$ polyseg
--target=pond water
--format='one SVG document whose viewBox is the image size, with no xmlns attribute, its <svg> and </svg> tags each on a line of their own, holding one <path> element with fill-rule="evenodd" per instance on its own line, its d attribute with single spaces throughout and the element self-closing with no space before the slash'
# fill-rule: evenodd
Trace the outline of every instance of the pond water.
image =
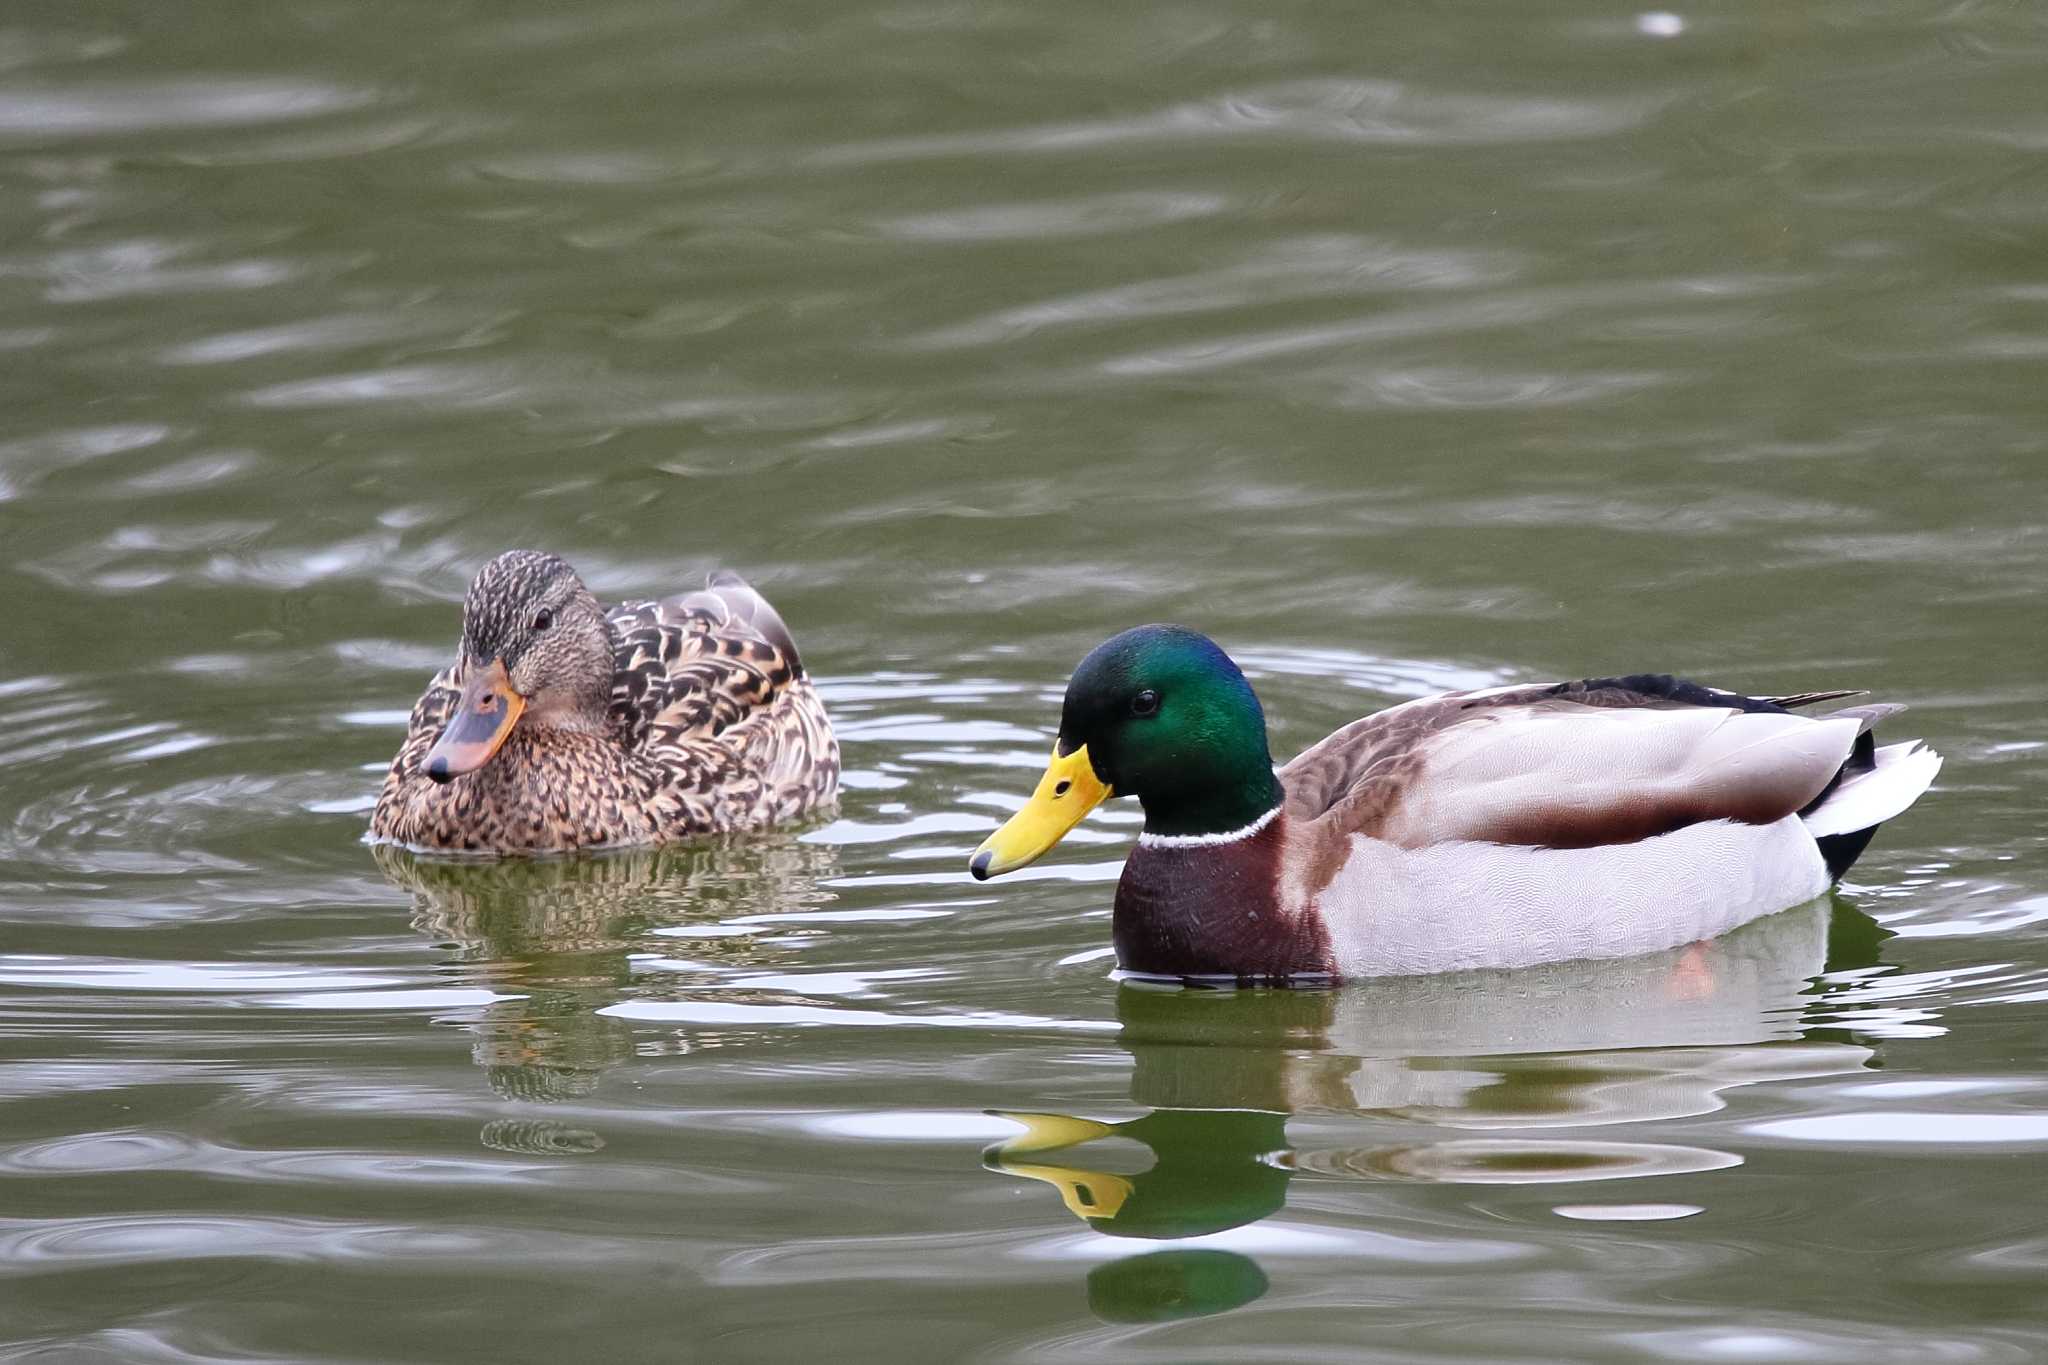
<svg viewBox="0 0 2048 1365">
<path fill-rule="evenodd" d="M 1445 7 L 881 0 L 818 4 L 15 1 L 0 31 L 0 1357 L 57 1361 L 851 1360 L 2009 1362 L 2047 1356 L 2048 685 L 2039 600 L 2048 578 L 2048 21 L 2024 3 L 1733 3 L 1654 13 L 1579 0 Z M 1443 687 L 1660 668 L 1758 692 L 1869 687 L 1949 759 L 1937 790 L 1881 835 L 1838 895 L 1701 948 L 1647 960 L 1311 992 L 1158 993 L 1109 978 L 1108 904 L 1136 811 L 1107 808 L 1037 868 L 981 887 L 964 858 L 1036 778 L 1072 663 L 1114 629 L 1165 618 L 1209 630 L 1254 674 L 1283 757 L 1365 710 Z M 607 597 L 663 594 L 731 565 L 778 603 L 822 681 L 849 767 L 837 817 L 770 836 L 596 860 L 451 867 L 365 847 L 366 809 L 418 689 L 454 646 L 462 588 L 484 558 L 519 544 L 559 550 Z"/>
</svg>

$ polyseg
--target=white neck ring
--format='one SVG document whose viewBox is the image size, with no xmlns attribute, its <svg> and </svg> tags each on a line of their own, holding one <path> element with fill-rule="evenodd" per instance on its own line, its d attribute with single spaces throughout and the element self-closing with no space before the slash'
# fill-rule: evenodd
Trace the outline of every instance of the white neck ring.
<svg viewBox="0 0 2048 1365">
<path fill-rule="evenodd" d="M 1277 805 L 1246 825 L 1231 831 L 1210 834 L 1172 835 L 1141 833 L 1138 840 L 1139 847 L 1159 849 L 1179 849 L 1221 846 L 1236 843 L 1252 837 L 1268 826 L 1281 812 Z"/>
</svg>

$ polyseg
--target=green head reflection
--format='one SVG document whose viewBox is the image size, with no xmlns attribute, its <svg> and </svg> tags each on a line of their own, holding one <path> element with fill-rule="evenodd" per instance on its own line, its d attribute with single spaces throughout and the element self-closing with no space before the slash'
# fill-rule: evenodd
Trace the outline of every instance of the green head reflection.
<svg viewBox="0 0 2048 1365">
<path fill-rule="evenodd" d="M 1285 1147 L 1285 1114 L 1257 1111 L 1161 1110 L 1118 1125 L 1054 1115 L 1001 1113 L 1025 1128 L 1020 1135 L 990 1148 L 983 1157 L 989 1168 L 1037 1180 L 1056 1188 L 1069 1211 L 1096 1230 L 1112 1236 L 1153 1239 L 1187 1238 L 1220 1231 L 1268 1217 L 1283 1207 L 1289 1172 L 1271 1159 Z M 1127 1174 L 1112 1170 L 1116 1155 L 1105 1146 L 1098 1158 L 1080 1154 L 1064 1161 L 1046 1158 L 1107 1137 L 1136 1143 L 1150 1155 L 1150 1166 Z"/>
<path fill-rule="evenodd" d="M 991 1169 L 1044 1182 L 1056 1189 L 1068 1210 L 1096 1231 L 1115 1237 L 1162 1240 L 1196 1237 L 1248 1224 L 1276 1213 L 1284 1206 L 1289 1171 L 1271 1160 L 1285 1145 L 1285 1115 L 1277 1112 L 1161 1109 L 1120 1124 L 1053 1114 L 1001 1113 L 1022 1127 L 1020 1134 L 988 1149 L 983 1159 Z M 1269 1287 L 1265 1273 L 1252 1259 L 1229 1251 L 1190 1248 L 1158 1251 L 1108 1262 L 1089 1272 L 1086 1289 L 1091 1309 L 1104 1320 L 1118 1322 L 1168 1321 L 1225 1312 L 1258 1299 Z M 1133 1143 L 1151 1163 L 1127 1174 L 1105 1167 L 1129 1163 Z"/>
<path fill-rule="evenodd" d="M 1257 1263 L 1241 1255 L 1219 1250 L 1189 1249 L 1154 1252 L 1106 1263 L 1091 1271 L 1086 1282 L 1089 1306 L 1099 1317 L 1112 1322 L 1162 1322 L 1226 1312 L 1258 1299 L 1269 1287 L 1268 1279 Z"/>
</svg>

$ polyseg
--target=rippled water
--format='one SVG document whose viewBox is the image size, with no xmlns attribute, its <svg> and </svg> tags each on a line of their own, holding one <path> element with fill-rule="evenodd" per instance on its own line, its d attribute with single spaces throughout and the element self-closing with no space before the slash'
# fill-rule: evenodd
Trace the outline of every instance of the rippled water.
<svg viewBox="0 0 2048 1365">
<path fill-rule="evenodd" d="M 1650 13 L 1576 3 L 1310 11 L 1240 4 L 463 5 L 27 3 L 0 26 L 0 1177 L 0 1334 L 6 1359 L 253 1360 L 1512 1360 L 2034 1361 L 2048 1352 L 2040 1187 L 2048 1150 L 2048 912 L 2042 587 L 2048 580 L 2046 24 L 2030 5 L 1735 5 Z M 1445 686 L 1661 667 L 1759 691 L 1864 685 L 1950 757 L 1937 792 L 1883 834 L 1837 898 L 1663 958 L 1298 993 L 1158 993 L 1108 979 L 1108 900 L 1135 813 L 1107 810 L 1043 865 L 991 887 L 966 881 L 963 857 L 1034 779 L 1071 663 L 1110 630 L 1156 618 L 1206 627 L 1254 672 L 1284 755 L 1366 709 Z M 529 543 L 561 550 L 608 596 L 669 591 L 724 563 L 760 582 L 795 628 L 838 722 L 850 771 L 837 819 L 768 837 L 581 862 L 459 868 L 366 849 L 358 837 L 412 697 L 453 645 L 462 586 L 488 554 Z"/>
</svg>

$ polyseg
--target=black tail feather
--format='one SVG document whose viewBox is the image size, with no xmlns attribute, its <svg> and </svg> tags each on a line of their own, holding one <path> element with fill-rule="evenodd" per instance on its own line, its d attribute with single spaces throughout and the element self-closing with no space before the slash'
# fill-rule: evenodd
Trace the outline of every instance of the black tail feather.
<svg viewBox="0 0 2048 1365">
<path fill-rule="evenodd" d="M 1793 709 L 1846 698 L 1867 695 L 1867 691 L 1860 689 L 1813 691 L 1779 696 L 1758 698 L 1782 709 Z"/>
<path fill-rule="evenodd" d="M 1873 825 L 1863 829 L 1844 834 L 1818 837 L 1816 842 L 1826 863 L 1831 880 L 1839 880 L 1864 852 L 1880 826 Z"/>
</svg>

